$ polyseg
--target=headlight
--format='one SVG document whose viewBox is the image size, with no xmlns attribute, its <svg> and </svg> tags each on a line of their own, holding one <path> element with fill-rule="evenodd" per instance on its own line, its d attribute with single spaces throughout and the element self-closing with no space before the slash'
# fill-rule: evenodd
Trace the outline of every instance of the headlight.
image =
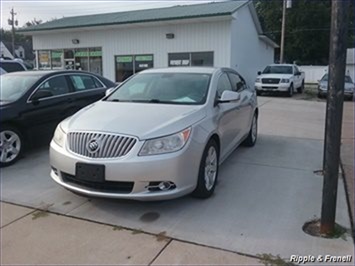
<svg viewBox="0 0 355 266">
<path fill-rule="evenodd" d="M 261 78 L 256 78 L 255 82 L 258 83 L 260 83 L 261 82 Z"/>
<path fill-rule="evenodd" d="M 56 129 L 53 137 L 53 141 L 58 145 L 61 147 L 65 146 L 64 145 L 64 141 L 65 133 L 61 127 L 61 125 L 59 124 Z"/>
<path fill-rule="evenodd" d="M 140 152 L 139 151 L 139 156 L 155 155 L 174 152 L 180 150 L 184 147 L 190 136 L 191 130 L 191 128 L 189 128 L 175 134 L 159 138 L 148 140 L 145 142 Z"/>
<path fill-rule="evenodd" d="M 320 85 L 320 89 L 323 90 L 327 90 L 327 85 Z"/>
<path fill-rule="evenodd" d="M 281 81 L 279 82 L 284 83 L 289 83 L 290 81 L 290 79 L 281 79 Z"/>
</svg>

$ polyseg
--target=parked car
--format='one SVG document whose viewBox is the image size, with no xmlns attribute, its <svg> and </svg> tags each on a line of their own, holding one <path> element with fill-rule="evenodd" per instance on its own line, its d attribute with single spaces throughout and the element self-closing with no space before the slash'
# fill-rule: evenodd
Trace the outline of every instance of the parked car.
<svg viewBox="0 0 355 266">
<path fill-rule="evenodd" d="M 355 89 L 355 85 L 349 75 L 346 75 L 345 77 L 344 92 L 344 96 L 346 97 L 353 98 Z M 328 89 L 328 74 L 325 74 L 319 82 L 318 85 L 318 96 L 319 98 L 328 96 L 327 95 Z"/>
<path fill-rule="evenodd" d="M 7 166 L 15 163 L 23 151 L 24 145 L 30 141 L 34 137 L 40 136 L 45 132 L 53 132 L 59 122 L 65 118 L 73 114 L 82 108 L 104 97 L 105 91 L 116 84 L 104 78 L 91 73 L 79 71 L 24 71 L 5 74 L 1 76 L 0 101 L 0 166 Z"/>
<path fill-rule="evenodd" d="M 19 60 L 4 59 L 0 59 L 0 75 L 2 75 L 6 73 L 9 73 L 21 71 L 26 71 L 27 69 L 24 63 Z"/>
<path fill-rule="evenodd" d="M 255 88 L 259 96 L 263 92 L 281 92 L 286 93 L 291 98 L 295 92 L 302 93 L 304 89 L 305 81 L 305 75 L 303 71 L 302 73 L 297 65 L 289 64 L 273 64 L 266 67 L 263 72 L 258 72 L 258 76 L 255 82 Z"/>
<path fill-rule="evenodd" d="M 89 196 L 143 200 L 156 200 L 169 199 L 192 193 L 195 197 L 208 198 L 213 192 L 217 183 L 219 165 L 242 143 L 248 146 L 253 146 L 257 139 L 257 124 L 258 112 L 255 88 L 249 88 L 242 77 L 232 69 L 222 68 L 182 68 L 154 69 L 141 72 L 124 83 L 105 98 L 83 109 L 58 125 L 50 146 L 51 177 L 57 183 L 73 192 Z"/>
</svg>

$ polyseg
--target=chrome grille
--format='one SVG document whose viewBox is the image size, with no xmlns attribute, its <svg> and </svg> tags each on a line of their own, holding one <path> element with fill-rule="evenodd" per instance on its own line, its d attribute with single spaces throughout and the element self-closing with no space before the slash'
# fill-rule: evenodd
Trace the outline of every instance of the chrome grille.
<svg viewBox="0 0 355 266">
<path fill-rule="evenodd" d="M 278 84 L 280 83 L 280 79 L 274 78 L 263 78 L 262 81 L 263 84 Z"/>
<path fill-rule="evenodd" d="M 129 153 L 137 141 L 135 138 L 125 136 L 110 134 L 100 133 L 78 132 L 70 132 L 68 135 L 68 143 L 70 151 L 79 155 L 91 158 L 115 158 L 124 156 Z"/>
</svg>

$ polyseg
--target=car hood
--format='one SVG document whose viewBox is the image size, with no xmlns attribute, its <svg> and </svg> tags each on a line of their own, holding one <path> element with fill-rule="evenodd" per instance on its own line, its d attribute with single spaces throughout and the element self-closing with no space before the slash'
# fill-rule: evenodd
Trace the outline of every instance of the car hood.
<svg viewBox="0 0 355 266">
<path fill-rule="evenodd" d="M 260 78 L 276 78 L 283 79 L 281 78 L 288 79 L 289 79 L 294 75 L 290 74 L 263 74 L 258 77 Z"/>
<path fill-rule="evenodd" d="M 179 105 L 175 105 L 148 103 L 135 103 L 117 102 L 99 101 L 83 109 L 68 119 L 63 121 L 62 126 L 65 132 L 72 131 L 88 131 L 107 132 L 135 136 L 142 140 L 168 135 L 178 132 L 190 126 L 203 119 L 206 115 L 204 106 Z"/>
</svg>

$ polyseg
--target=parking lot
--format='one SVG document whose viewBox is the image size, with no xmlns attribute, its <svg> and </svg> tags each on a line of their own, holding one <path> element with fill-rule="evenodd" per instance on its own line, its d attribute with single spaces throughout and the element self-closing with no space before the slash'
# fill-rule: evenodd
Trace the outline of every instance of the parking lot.
<svg viewBox="0 0 355 266">
<path fill-rule="evenodd" d="M 213 196 L 206 200 L 200 200 L 187 196 L 176 200 L 156 202 L 140 202 L 105 199 L 89 199 L 75 195 L 57 185 L 49 176 L 48 148 L 44 147 L 32 151 L 16 164 L 1 170 L 1 201 L 7 202 L 69 216 L 132 230 L 139 233 L 161 234 L 172 239 L 254 256 L 264 253 L 278 255 L 288 260 L 291 255 L 354 255 L 354 248 L 351 236 L 347 235 L 337 239 L 328 239 L 312 237 L 302 232 L 302 227 L 305 222 L 320 217 L 323 179 L 317 172 L 322 166 L 325 108 L 325 102 L 304 101 L 279 97 L 259 97 L 259 140 L 254 148 L 238 148 L 220 168 L 219 182 Z M 17 235 L 19 239 L 8 239 L 5 234 L 2 240 L 2 253 L 7 262 L 15 261 L 21 264 L 30 256 L 31 249 L 26 250 L 24 244 L 37 245 L 31 242 L 29 232 Z M 337 213 L 336 222 L 346 228 L 350 229 L 350 223 L 343 182 L 340 177 L 338 188 Z M 15 230 L 16 222 L 2 228 L 4 234 L 7 230 Z M 20 255 L 15 253 L 16 246 L 24 248 Z M 50 218 L 43 218 L 42 223 L 50 222 Z M 68 230 L 63 222 L 62 232 Z M 46 248 L 46 243 L 41 241 L 42 248 Z M 32 256 L 34 261 L 29 263 L 36 263 L 36 259 Z M 58 239 L 62 233 L 58 231 Z M 170 263 L 166 259 L 163 263 Z"/>
</svg>

